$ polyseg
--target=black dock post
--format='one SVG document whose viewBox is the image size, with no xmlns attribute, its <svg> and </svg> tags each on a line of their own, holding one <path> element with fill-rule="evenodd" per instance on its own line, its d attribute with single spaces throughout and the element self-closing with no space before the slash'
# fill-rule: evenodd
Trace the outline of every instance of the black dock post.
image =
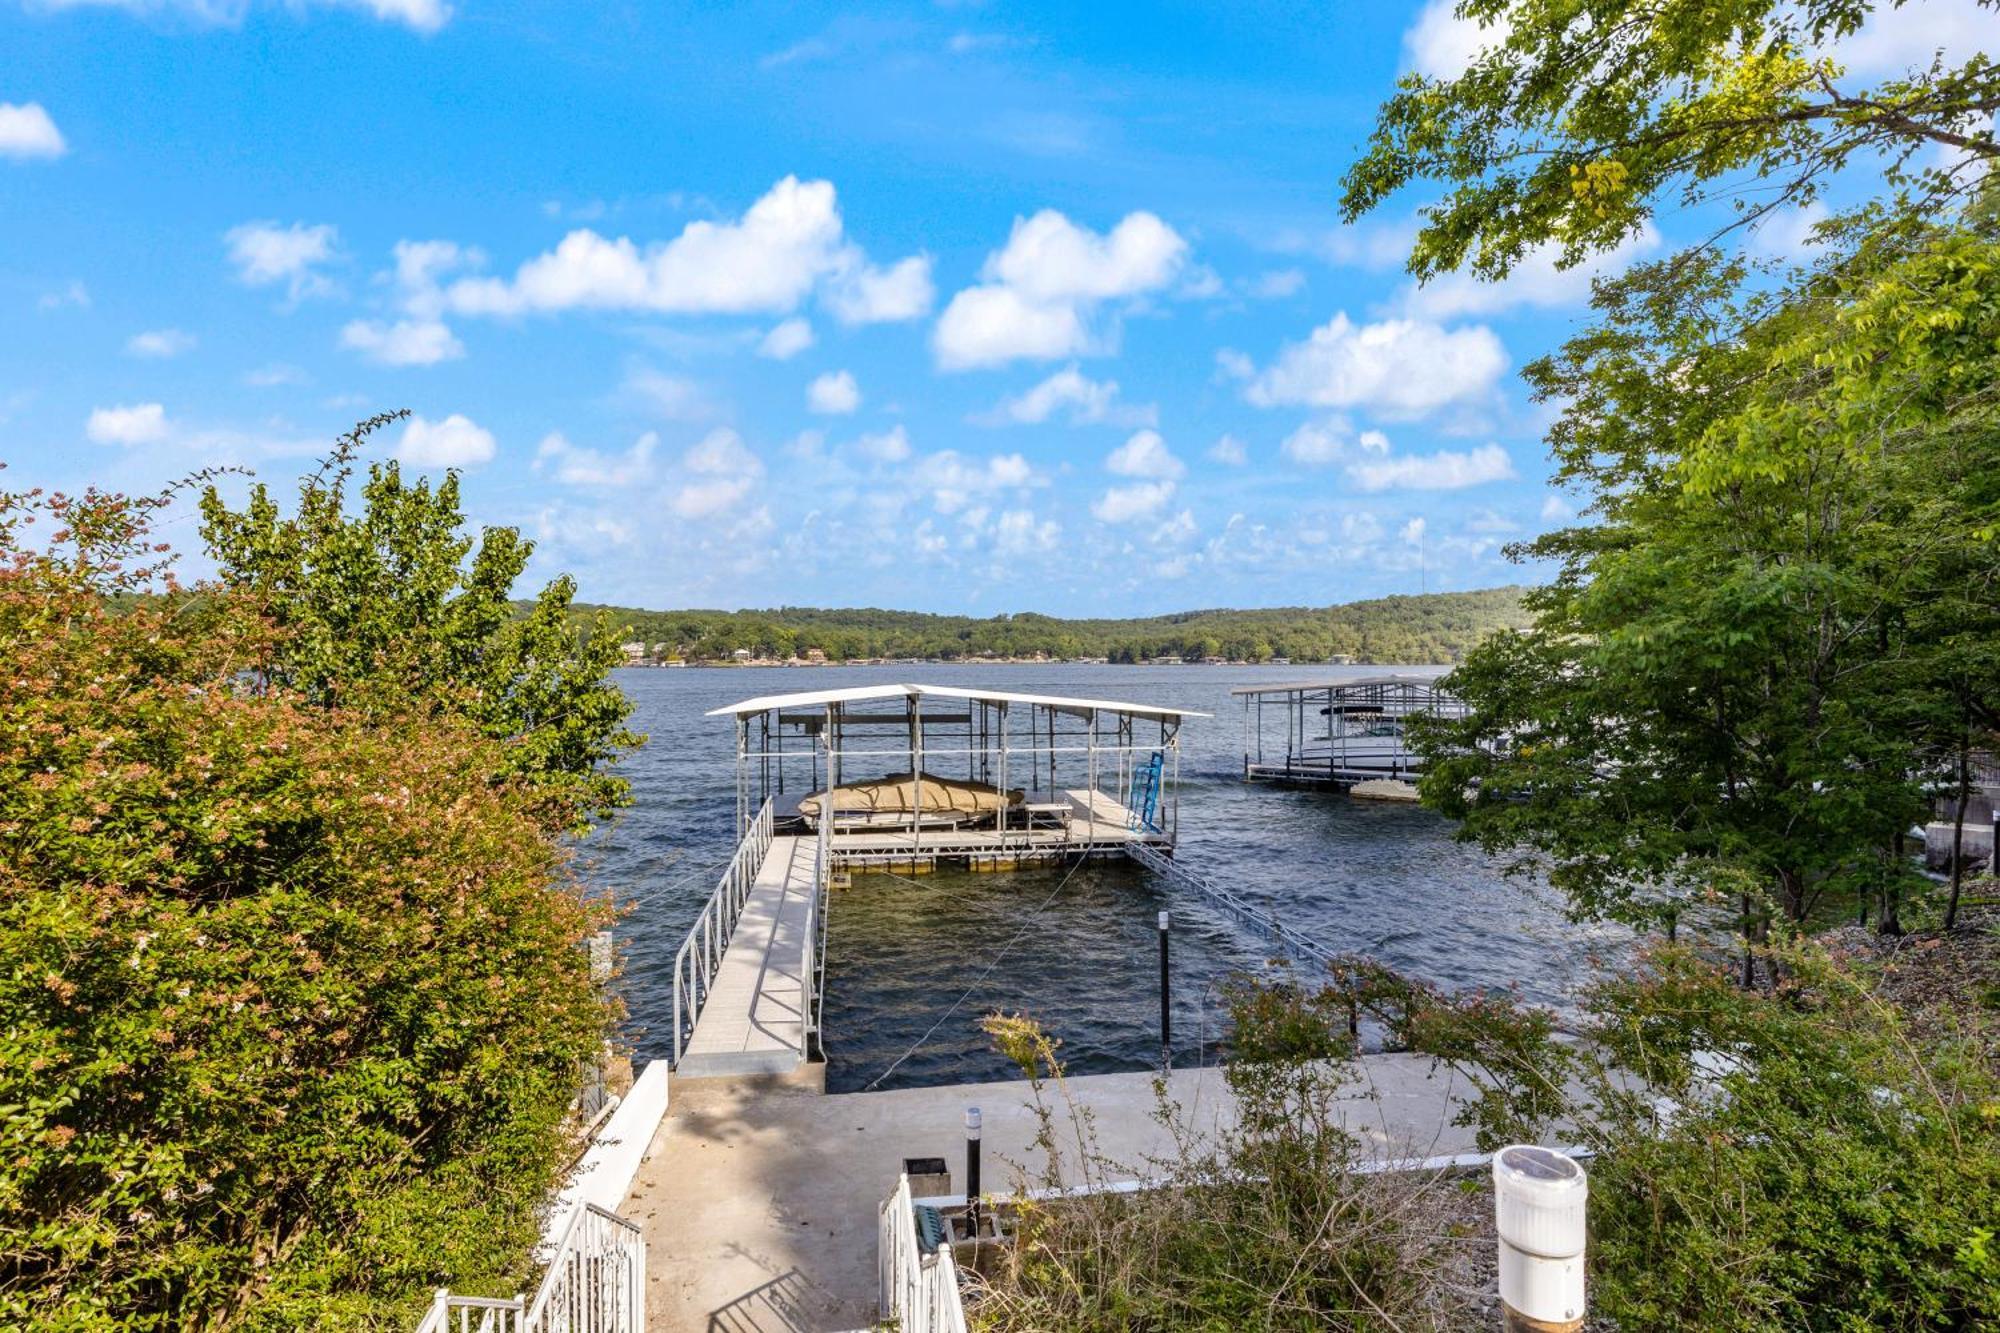
<svg viewBox="0 0 2000 1333">
<path fill-rule="evenodd" d="M 1161 1068 L 1163 1073 L 1171 1071 L 1170 974 L 1169 959 L 1170 912 L 1163 910 L 1158 913 L 1160 1029 L 1161 1039 Z"/>
<path fill-rule="evenodd" d="M 979 1238 L 981 1179 L 980 1141 L 982 1121 L 980 1107 L 967 1107 L 964 1118 L 966 1133 L 966 1179 L 967 1217 L 970 1240 Z"/>
</svg>

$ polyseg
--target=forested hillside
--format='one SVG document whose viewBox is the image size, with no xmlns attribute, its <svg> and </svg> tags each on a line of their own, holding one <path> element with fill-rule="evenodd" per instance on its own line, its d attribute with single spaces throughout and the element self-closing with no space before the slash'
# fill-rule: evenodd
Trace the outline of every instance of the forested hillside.
<svg viewBox="0 0 2000 1333">
<path fill-rule="evenodd" d="M 1365 662 L 1446 663 L 1458 661 L 1471 646 L 1497 629 L 1524 626 L 1520 587 L 1393 597 L 1320 608 L 1205 609 L 1148 618 L 1067 620 L 1031 613 L 979 618 L 872 609 L 785 608 L 731 612 L 703 610 L 659 611 L 578 605 L 573 612 L 582 618 L 604 609 L 626 640 L 646 643 L 650 655 L 698 660 L 728 659 L 739 648 L 759 657 L 785 658 L 817 649 L 833 661 L 873 658 L 958 658 L 987 655 L 1144 660 L 1166 656 L 1323 661 L 1340 654 Z"/>
</svg>

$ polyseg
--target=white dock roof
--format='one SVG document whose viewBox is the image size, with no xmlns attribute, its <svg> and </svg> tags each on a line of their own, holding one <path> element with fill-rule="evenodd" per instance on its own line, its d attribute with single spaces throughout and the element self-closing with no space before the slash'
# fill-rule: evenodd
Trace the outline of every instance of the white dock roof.
<svg viewBox="0 0 2000 1333">
<path fill-rule="evenodd" d="M 741 717 L 788 708 L 807 708 L 886 699 L 931 698 L 981 702 L 1025 704 L 1076 713 L 1092 711 L 1165 718 L 1208 717 L 1212 714 L 1193 710 L 1115 701 L 941 686 L 900 683 L 761 696 L 709 711 L 708 716 L 731 715 Z"/>
<path fill-rule="evenodd" d="M 1246 685 L 1232 688 L 1231 696 L 1247 696 L 1298 693 L 1321 693 L 1331 690 L 1403 685 L 1436 689 L 1443 673 L 1436 675 L 1391 674 L 1370 677 L 1300 681 L 1286 683 Z"/>
</svg>

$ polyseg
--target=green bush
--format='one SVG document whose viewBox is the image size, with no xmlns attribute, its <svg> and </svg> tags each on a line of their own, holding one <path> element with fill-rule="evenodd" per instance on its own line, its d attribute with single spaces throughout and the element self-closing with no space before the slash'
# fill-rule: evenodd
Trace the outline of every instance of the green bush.
<svg viewBox="0 0 2000 1333">
<path fill-rule="evenodd" d="M 1921 1035 L 1865 974 L 1807 943 L 1778 945 L 1772 960 L 1785 980 L 1774 995 L 1732 983 L 1733 966 L 1684 947 L 1655 950 L 1634 974 L 1604 983 L 1589 998 L 1592 1022 L 1583 1044 L 1561 1044 L 1495 1002 L 1434 999 L 1415 1039 L 1469 1076 L 1480 1093 L 1467 1108 L 1485 1143 L 1528 1137 L 1582 1142 L 1594 1149 L 1590 1201 L 1592 1309 L 1634 1329 L 1764 1330 L 1957 1329 L 2000 1326 L 2000 1272 L 1992 1242 L 2000 1226 L 2000 1083 L 1980 1023 L 1925 1024 Z"/>
<path fill-rule="evenodd" d="M 244 594 L 162 585 L 145 529 L 156 501 L 0 495 L 0 1080 L 0 1326 L 63 1329 L 401 1327 L 432 1284 L 517 1291 L 539 1204 L 563 1163 L 565 1116 L 580 1062 L 594 1056 L 613 1016 L 591 985 L 578 943 L 598 922 L 568 886 L 556 835 L 571 819 L 515 774 L 505 743 L 416 698 L 399 711 L 377 697 L 367 715 L 274 686 L 255 668 L 283 647 L 283 632 Z M 59 529 L 39 544 L 23 529 L 39 518 Z"/>
</svg>

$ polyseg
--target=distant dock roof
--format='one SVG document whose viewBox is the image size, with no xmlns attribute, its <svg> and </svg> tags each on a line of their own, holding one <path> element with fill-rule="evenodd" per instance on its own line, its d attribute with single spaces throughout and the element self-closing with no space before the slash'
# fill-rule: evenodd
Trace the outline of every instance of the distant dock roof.
<svg viewBox="0 0 2000 1333">
<path fill-rule="evenodd" d="M 1212 714 L 1194 710 L 1106 700 L 904 683 L 840 688 L 761 696 L 710 711 L 707 716 L 735 716 L 740 718 L 770 711 L 892 699 L 935 699 L 969 702 L 1020 704 L 1078 714 L 1097 712 L 1164 718 L 1208 717 Z"/>
<path fill-rule="evenodd" d="M 1239 686 L 1231 689 L 1231 696 L 1249 696 L 1306 693 L 1401 686 L 1438 689 L 1442 673 L 1434 675 L 1390 674 L 1367 677 Z"/>
</svg>

